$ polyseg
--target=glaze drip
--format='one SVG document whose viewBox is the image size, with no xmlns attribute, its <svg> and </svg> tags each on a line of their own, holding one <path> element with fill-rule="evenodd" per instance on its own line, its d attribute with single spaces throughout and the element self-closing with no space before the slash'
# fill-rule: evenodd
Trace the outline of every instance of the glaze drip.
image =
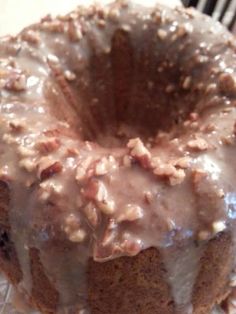
<svg viewBox="0 0 236 314">
<path fill-rule="evenodd" d="M 220 25 L 192 10 L 178 9 L 172 10 L 166 7 L 146 8 L 130 4 L 115 4 L 105 7 L 81 8 L 67 16 L 54 19 L 47 17 L 39 24 L 29 27 L 15 38 L 2 39 L 0 58 L 0 152 L 0 179 L 8 185 L 11 200 L 8 212 L 11 235 L 22 271 L 22 280 L 19 287 L 30 296 L 38 293 L 31 273 L 36 269 L 31 256 L 37 256 L 52 288 L 57 308 L 52 311 L 62 313 L 64 309 L 70 309 L 73 313 L 89 306 L 87 281 L 88 261 L 104 264 L 118 258 L 137 255 L 151 248 L 161 249 L 176 309 L 182 313 L 193 310 L 192 292 L 199 270 L 200 260 L 206 244 L 220 234 L 234 231 L 235 219 L 235 124 L 236 118 L 235 101 L 236 93 L 234 40 Z M 179 243 L 187 243 L 185 249 Z"/>
</svg>

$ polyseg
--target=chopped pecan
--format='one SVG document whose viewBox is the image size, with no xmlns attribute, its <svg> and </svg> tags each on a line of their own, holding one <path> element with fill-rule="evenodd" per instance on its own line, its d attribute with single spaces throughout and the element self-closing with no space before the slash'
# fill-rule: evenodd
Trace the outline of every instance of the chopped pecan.
<svg viewBox="0 0 236 314">
<path fill-rule="evenodd" d="M 234 144 L 234 140 L 235 140 L 233 136 L 230 134 L 231 135 L 223 136 L 220 138 L 222 143 L 226 145 L 232 145 Z"/>
<path fill-rule="evenodd" d="M 61 133 L 61 131 L 60 130 L 56 128 L 57 129 L 50 129 L 43 132 L 44 135 L 50 137 L 55 137 L 60 135 Z"/>
<path fill-rule="evenodd" d="M 53 20 L 51 21 L 45 21 L 41 24 L 43 29 L 44 29 L 51 32 L 62 33 L 64 31 L 64 27 L 63 23 L 59 20 Z"/>
<path fill-rule="evenodd" d="M 167 31 L 166 31 L 163 29 L 159 29 L 157 32 L 157 36 L 162 40 L 164 40 L 167 36 L 168 35 Z"/>
<path fill-rule="evenodd" d="M 208 143 L 202 138 L 196 138 L 198 139 L 191 140 L 187 143 L 187 147 L 194 150 L 199 151 L 204 151 L 208 149 L 209 147 Z"/>
<path fill-rule="evenodd" d="M 73 20 L 69 22 L 68 27 L 68 35 L 69 39 L 73 42 L 76 42 L 81 40 L 83 36 L 82 35 L 81 26 L 74 21 Z"/>
<path fill-rule="evenodd" d="M 6 89 L 14 92 L 18 92 L 25 91 L 27 87 L 27 79 L 25 75 L 20 73 L 12 73 L 6 83 L 5 86 Z"/>
<path fill-rule="evenodd" d="M 16 143 L 16 138 L 11 135 L 7 133 L 3 135 L 2 139 L 5 143 L 10 144 Z"/>
<path fill-rule="evenodd" d="M 110 156 L 106 157 L 102 157 L 101 160 L 97 161 L 95 167 L 95 174 L 99 176 L 102 175 L 104 175 L 113 170 L 117 168 L 117 164 L 115 158 L 113 156 Z"/>
<path fill-rule="evenodd" d="M 12 132 L 16 133 L 20 133 L 24 131 L 26 128 L 26 126 L 24 122 L 15 120 L 13 120 L 9 122 L 9 126 Z"/>
<path fill-rule="evenodd" d="M 204 241 L 210 239 L 211 235 L 211 234 L 210 232 L 206 230 L 203 230 L 198 233 L 198 238 L 200 241 Z"/>
<path fill-rule="evenodd" d="M 69 157 L 75 157 L 79 155 L 79 150 L 75 148 L 68 148 L 66 151 L 66 156 Z"/>
<path fill-rule="evenodd" d="M 123 236 L 123 240 L 119 245 L 122 251 L 126 254 L 130 256 L 134 256 L 138 254 L 142 249 L 142 241 L 139 239 L 134 238 L 130 235 L 125 233 Z"/>
<path fill-rule="evenodd" d="M 192 24 L 188 23 L 186 23 L 184 24 L 179 26 L 177 30 L 177 35 L 178 37 L 182 37 L 188 34 L 192 33 L 193 29 L 193 28 Z"/>
<path fill-rule="evenodd" d="M 71 232 L 69 235 L 69 240 L 72 242 L 80 243 L 84 241 L 86 237 L 86 235 L 87 235 L 85 230 L 81 228 L 81 229 L 76 230 Z"/>
<path fill-rule="evenodd" d="M 175 186 L 173 185 L 181 184 L 184 180 L 186 175 L 185 174 L 184 170 L 182 169 L 176 169 L 176 170 L 173 175 L 169 177 L 169 179 L 170 185 Z"/>
<path fill-rule="evenodd" d="M 31 29 L 24 31 L 22 35 L 22 39 L 32 44 L 39 44 L 40 40 L 40 38 L 39 33 L 33 30 L 29 30 Z"/>
<path fill-rule="evenodd" d="M 84 212 L 89 223 L 92 227 L 96 227 L 98 224 L 99 217 L 98 215 L 98 211 L 95 205 L 91 202 L 90 202 L 83 208 L 83 212 Z"/>
<path fill-rule="evenodd" d="M 89 200 L 95 201 L 98 207 L 104 214 L 109 215 L 113 214 L 115 210 L 115 205 L 113 200 L 108 198 L 108 193 L 106 188 L 104 184 L 98 180 L 96 180 L 92 179 L 87 185 L 84 189 L 83 192 L 84 197 L 88 199 Z"/>
<path fill-rule="evenodd" d="M 108 225 L 106 229 L 101 243 L 103 245 L 101 246 L 106 246 L 112 243 L 112 240 L 113 242 L 117 234 L 117 226 L 114 220 L 115 219 L 110 219 Z"/>
<path fill-rule="evenodd" d="M 160 163 L 153 171 L 155 175 L 166 178 L 168 178 L 170 184 L 172 185 L 176 185 L 182 183 L 185 177 L 185 173 L 184 170 L 180 169 L 177 169 L 171 164 L 164 163 Z"/>
<path fill-rule="evenodd" d="M 117 222 L 130 221 L 134 221 L 139 219 L 143 217 L 143 210 L 140 206 L 133 204 L 127 204 L 121 211 L 118 217 L 117 218 Z"/>
<path fill-rule="evenodd" d="M 105 199 L 104 200 L 97 203 L 99 207 L 100 211 L 107 215 L 112 215 L 115 211 L 115 202 L 113 200 Z"/>
<path fill-rule="evenodd" d="M 68 237 L 71 242 L 75 242 L 80 243 L 84 241 L 87 235 L 86 231 L 81 226 L 80 220 L 79 217 L 72 213 L 67 216 L 65 220 L 65 224 L 63 227 L 64 230 L 68 236 Z"/>
<path fill-rule="evenodd" d="M 180 158 L 175 161 L 174 162 L 174 166 L 177 167 L 182 168 L 180 169 L 185 169 L 189 168 L 191 160 L 191 158 L 186 156 L 181 158 Z"/>
<path fill-rule="evenodd" d="M 104 188 L 104 184 L 100 185 L 100 182 L 97 180 L 93 179 L 88 182 L 88 183 L 83 189 L 82 191 L 83 195 L 86 199 L 95 201 L 101 198 L 102 200 L 106 193 Z M 100 192 L 99 190 L 100 188 Z"/>
<path fill-rule="evenodd" d="M 184 80 L 182 85 L 183 89 L 188 90 L 190 88 L 192 79 L 191 78 L 190 76 L 187 76 Z"/>
<path fill-rule="evenodd" d="M 149 151 L 144 145 L 142 141 L 138 138 L 134 138 L 136 139 L 132 139 L 128 142 L 127 146 L 130 150 L 130 154 L 134 159 L 138 160 L 143 167 L 146 168 L 149 166 L 150 162 L 151 155 Z"/>
<path fill-rule="evenodd" d="M 209 94 L 215 92 L 217 89 L 217 85 L 215 83 L 211 83 L 209 84 L 205 87 L 205 90 L 208 95 Z"/>
<path fill-rule="evenodd" d="M 40 176 L 40 180 L 45 180 L 53 176 L 54 175 L 59 173 L 63 171 L 62 170 L 63 168 L 61 163 L 57 161 L 55 162 L 46 168 L 41 171 Z"/>
<path fill-rule="evenodd" d="M 26 159 L 22 159 L 19 163 L 19 165 L 22 169 L 23 168 L 29 172 L 31 172 L 35 170 L 36 169 L 36 165 L 35 161 L 32 160 L 28 158 L 24 158 Z"/>
<path fill-rule="evenodd" d="M 224 93 L 229 94 L 227 95 L 232 95 L 236 94 L 236 78 L 233 74 L 229 73 L 222 73 L 219 77 L 219 84 L 220 90 Z"/>
<path fill-rule="evenodd" d="M 118 19 L 120 15 L 120 11 L 116 8 L 112 8 L 112 10 L 111 8 L 108 14 L 109 19 L 110 19 L 114 22 L 118 21 Z"/>
<path fill-rule="evenodd" d="M 213 221 L 212 228 L 214 233 L 216 234 L 225 230 L 226 229 L 226 225 L 225 221 L 215 221 L 214 223 Z"/>
<path fill-rule="evenodd" d="M 211 133 L 215 131 L 216 131 L 217 128 L 215 124 L 214 123 L 210 123 L 208 124 L 203 126 L 202 129 L 199 130 L 206 132 L 204 133 Z"/>
<path fill-rule="evenodd" d="M 151 204 L 153 202 L 154 198 L 153 194 L 149 191 L 145 191 L 144 194 L 144 199 L 147 204 Z"/>
<path fill-rule="evenodd" d="M 47 154 L 55 151 L 59 148 L 61 144 L 59 139 L 55 138 L 50 138 L 50 139 L 37 142 L 35 146 L 36 146 L 37 150 L 43 154 Z"/>
<path fill-rule="evenodd" d="M 76 77 L 75 73 L 72 72 L 68 70 L 67 69 L 64 73 L 64 77 L 65 77 L 67 81 L 73 81 L 77 78 Z"/>
<path fill-rule="evenodd" d="M 92 157 L 90 156 L 88 156 L 88 157 L 81 161 L 78 166 L 76 170 L 76 179 L 79 184 L 82 180 L 83 180 L 88 177 L 88 173 L 87 172 L 90 165 L 92 161 Z"/>
<path fill-rule="evenodd" d="M 17 150 L 19 154 L 23 157 L 31 157 L 35 155 L 34 149 L 33 151 L 31 148 L 30 148 L 23 146 L 19 146 Z"/>
<path fill-rule="evenodd" d="M 106 21 L 104 19 L 101 19 L 97 20 L 97 25 L 102 28 L 104 28 L 106 24 Z"/>
<path fill-rule="evenodd" d="M 229 283 L 230 287 L 236 287 L 236 276 L 235 269 L 234 271 L 230 276 L 230 282 Z"/>
<path fill-rule="evenodd" d="M 195 112 L 192 112 L 192 114 L 191 112 L 189 116 L 191 121 L 195 121 L 199 120 L 199 114 Z"/>
</svg>

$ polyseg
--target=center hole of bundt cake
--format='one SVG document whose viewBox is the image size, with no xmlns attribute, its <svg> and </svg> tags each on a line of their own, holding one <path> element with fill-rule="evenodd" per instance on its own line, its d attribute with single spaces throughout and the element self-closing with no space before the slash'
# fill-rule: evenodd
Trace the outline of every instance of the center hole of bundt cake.
<svg viewBox="0 0 236 314">
<path fill-rule="evenodd" d="M 93 51 L 90 62 L 90 79 L 86 96 L 86 106 L 82 106 L 80 114 L 83 122 L 83 140 L 95 141 L 99 144 L 106 147 L 124 146 L 130 138 L 139 137 L 144 141 L 151 136 L 155 136 L 160 131 L 169 131 L 175 125 L 184 119 L 189 112 L 191 107 L 191 99 L 187 97 L 189 93 L 184 90 L 179 89 L 177 83 L 181 74 L 177 66 L 165 67 L 172 61 L 167 59 L 165 51 L 160 51 L 156 54 L 156 43 L 152 41 L 148 41 L 137 50 L 132 43 L 129 32 L 122 30 L 117 30 L 113 36 L 110 53 Z M 188 101 L 188 106 L 183 105 Z"/>
</svg>

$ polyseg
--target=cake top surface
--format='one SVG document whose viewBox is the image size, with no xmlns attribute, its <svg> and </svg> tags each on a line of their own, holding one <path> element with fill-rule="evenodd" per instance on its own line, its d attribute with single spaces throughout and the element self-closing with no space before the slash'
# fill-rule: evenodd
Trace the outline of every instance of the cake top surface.
<svg viewBox="0 0 236 314">
<path fill-rule="evenodd" d="M 70 248 L 71 256 L 83 264 L 90 258 L 102 262 L 124 255 L 132 256 L 149 247 L 163 248 L 184 243 L 203 243 L 217 234 L 233 227 L 235 218 L 235 108 L 236 87 L 235 74 L 236 61 L 234 38 L 220 25 L 191 9 L 178 8 L 174 10 L 158 5 L 153 9 L 122 1 L 105 7 L 93 6 L 89 8 L 79 9 L 66 16 L 56 18 L 46 17 L 38 24 L 29 27 L 15 37 L 6 37 L 1 40 L 0 67 L 0 132 L 1 136 L 0 179 L 10 191 L 10 220 L 21 263 L 27 263 L 26 252 L 29 247 L 35 247 L 45 253 L 58 246 Z M 24 233 L 20 239 L 17 235 L 22 229 Z M 53 262 L 44 257 L 49 266 Z"/>
</svg>

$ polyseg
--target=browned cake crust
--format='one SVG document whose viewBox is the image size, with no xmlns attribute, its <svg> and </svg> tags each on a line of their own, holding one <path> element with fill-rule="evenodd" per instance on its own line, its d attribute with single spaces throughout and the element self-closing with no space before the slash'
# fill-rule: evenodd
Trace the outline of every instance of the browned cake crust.
<svg viewBox="0 0 236 314">
<path fill-rule="evenodd" d="M 130 313 L 155 313 L 159 314 L 164 313 L 174 313 L 174 303 L 171 294 L 170 288 L 166 281 L 166 273 L 165 264 L 163 263 L 161 253 L 155 249 L 149 249 L 134 257 L 123 257 L 101 264 L 90 260 L 88 274 L 88 294 L 91 305 L 91 312 L 96 314 L 101 313 L 116 313 L 120 314 L 125 312 Z"/>
<path fill-rule="evenodd" d="M 89 265 L 88 281 L 89 293 L 89 299 L 91 303 L 92 313 L 96 314 L 101 313 L 107 314 L 116 313 L 120 314 L 125 312 L 133 314 L 138 313 L 151 313 L 163 314 L 176 313 L 174 305 L 174 301 L 171 296 L 170 288 L 166 281 L 167 273 L 161 251 L 151 248 L 141 253 L 136 257 L 124 257 L 102 264 L 91 261 Z M 192 299 L 193 313 L 203 314 L 208 313 L 216 302 L 221 302 L 229 292 L 228 283 L 229 271 L 232 267 L 234 259 L 231 235 L 222 233 L 212 240 L 205 247 L 201 259 L 199 272 L 194 286 Z M 223 254 L 226 259 L 221 259 Z"/>
<path fill-rule="evenodd" d="M 236 167 L 235 163 L 236 79 L 235 39 L 219 24 L 191 9 L 178 8 L 174 10 L 161 6 L 148 8 L 121 1 L 108 6 L 95 6 L 78 9 L 64 17 L 42 19 L 41 23 L 28 27 L 15 38 L 9 37 L 0 39 L 0 268 L 18 291 L 24 294 L 28 303 L 45 314 L 124 314 L 207 314 L 231 293 L 230 281 L 235 265 L 235 206 Z"/>
<path fill-rule="evenodd" d="M 1 246 L 0 253 L 1 254 L 0 261 L 0 265 L 1 269 L 7 276 L 12 283 L 15 284 L 19 283 L 22 279 L 22 273 L 14 246 L 13 242 L 11 240 L 11 228 L 8 216 L 10 200 L 10 196 L 9 189 L 6 183 L 0 180 L 0 228 L 1 232 L 0 237 L 0 248 Z"/>
<path fill-rule="evenodd" d="M 228 285 L 229 279 L 229 270 L 233 268 L 234 258 L 234 253 L 232 239 L 232 235 L 227 233 L 221 233 L 207 244 L 200 261 L 201 266 L 194 286 L 193 293 L 192 302 L 194 310 L 194 313 L 200 314 L 209 313 L 214 305 L 216 303 L 220 304 L 222 300 L 226 298 L 229 293 L 230 289 Z"/>
<path fill-rule="evenodd" d="M 53 285 L 45 274 L 44 268 L 40 260 L 39 253 L 36 249 L 32 248 L 30 251 L 31 269 L 32 279 L 32 289 L 31 300 L 42 312 L 47 314 L 51 313 L 55 313 L 57 309 L 58 300 L 59 298 L 58 293 L 55 289 Z"/>
</svg>

